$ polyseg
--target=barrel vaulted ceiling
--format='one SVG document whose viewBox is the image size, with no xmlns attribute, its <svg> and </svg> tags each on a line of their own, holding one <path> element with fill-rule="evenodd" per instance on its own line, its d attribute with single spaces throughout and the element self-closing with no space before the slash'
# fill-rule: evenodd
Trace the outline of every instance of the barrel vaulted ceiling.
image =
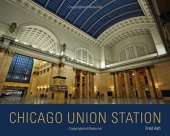
<svg viewBox="0 0 170 136">
<path fill-rule="evenodd" d="M 74 34 L 80 38 L 85 40 L 98 46 L 109 46 L 112 45 L 107 43 L 103 44 L 106 39 L 113 39 L 112 35 L 118 31 L 120 31 L 129 26 L 137 25 L 138 24 L 142 25 L 155 24 L 149 8 L 147 4 L 146 0 L 12 0 L 12 1 L 29 10 L 49 21 L 50 21 Z M 145 30 L 147 27 L 142 28 Z M 126 33 L 125 31 L 121 33 Z M 139 30 L 134 29 L 137 31 Z"/>
<path fill-rule="evenodd" d="M 138 0 L 32 0 L 54 14 L 60 17 L 66 21 L 70 23 L 79 29 L 80 29 L 89 35 L 96 39 L 96 38 L 100 36 L 106 29 L 115 24 L 126 19 L 139 16 L 144 16 L 144 14 L 138 2 Z"/>
</svg>

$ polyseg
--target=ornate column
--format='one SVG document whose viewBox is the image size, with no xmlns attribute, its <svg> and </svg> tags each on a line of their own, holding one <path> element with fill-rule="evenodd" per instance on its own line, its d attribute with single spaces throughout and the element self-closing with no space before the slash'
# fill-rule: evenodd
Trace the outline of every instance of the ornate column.
<svg viewBox="0 0 170 136">
<path fill-rule="evenodd" d="M 5 84 L 6 77 L 8 73 L 8 71 L 10 67 L 11 61 L 12 63 L 13 56 L 14 54 L 13 53 L 5 52 L 3 59 L 1 62 L 0 69 L 0 90 L 4 89 L 3 88 L 4 82 Z"/>
<path fill-rule="evenodd" d="M 80 87 L 79 94 L 79 98 L 82 98 L 82 90 L 83 82 L 82 84 L 83 80 L 82 71 L 80 71 Z"/>
<path fill-rule="evenodd" d="M 155 86 L 156 90 L 157 98 L 162 98 L 163 97 L 161 91 L 159 87 L 159 81 L 157 76 L 156 73 L 154 65 L 152 65 L 151 67 L 150 65 L 150 70 L 152 75 Z"/>
<path fill-rule="evenodd" d="M 140 81 L 140 77 L 138 72 L 137 69 L 135 69 L 134 74 L 135 79 L 136 89 L 138 94 L 138 98 L 143 98 L 144 96 L 144 91 L 142 86 L 142 82 Z"/>
<path fill-rule="evenodd" d="M 37 85 L 38 75 L 38 71 L 35 70 L 35 68 L 33 68 L 31 77 L 30 84 L 28 89 L 27 96 L 31 96 L 29 95 L 33 96 L 36 96 L 37 90 Z"/>
<path fill-rule="evenodd" d="M 91 74 L 91 81 L 90 79 L 91 85 L 91 95 L 92 97 L 96 97 L 94 90 L 94 77 L 95 73 L 91 73 L 90 76 Z"/>
<path fill-rule="evenodd" d="M 114 97 L 117 98 L 117 93 L 116 90 L 117 92 L 116 87 L 116 80 L 115 73 L 113 73 L 113 77 L 114 87 Z"/>
<path fill-rule="evenodd" d="M 57 64 L 52 63 L 51 66 L 51 74 L 50 79 L 51 77 L 50 82 L 50 86 L 52 84 L 53 78 L 53 77 L 57 75 Z"/>
<path fill-rule="evenodd" d="M 94 88 L 94 77 L 95 73 L 91 73 L 90 75 L 89 73 L 89 77 L 90 89 L 90 96 L 91 98 L 95 97 Z"/>
<path fill-rule="evenodd" d="M 87 83 L 87 88 L 86 86 L 87 90 L 87 98 L 89 98 L 89 73 L 87 73 L 87 81 L 86 79 Z"/>
<path fill-rule="evenodd" d="M 2 64 L 2 63 L 4 59 L 5 53 L 4 52 L 0 52 L 0 64 Z M 1 68 L 1 65 L 0 66 Z"/>
<path fill-rule="evenodd" d="M 57 65 L 53 63 L 51 64 L 50 73 L 50 81 L 49 85 L 52 85 L 53 83 L 53 77 L 55 76 L 55 72 L 57 72 Z M 53 96 L 54 94 L 52 91 L 48 91 L 48 98 L 52 99 L 50 98 L 52 98 L 52 94 Z M 37 93 L 39 97 L 41 90 L 37 89 L 39 90 L 37 92 L 39 93 Z"/>
<path fill-rule="evenodd" d="M 117 71 L 115 74 L 116 90 L 117 96 L 119 99 L 121 96 L 121 92 L 119 91 L 121 91 L 120 87 L 119 76 Z"/>
<path fill-rule="evenodd" d="M 77 69 L 73 68 L 73 75 L 72 88 L 73 89 L 72 93 L 72 97 L 76 97 L 74 96 L 76 95 L 75 90 L 77 86 L 77 82 L 76 75 L 76 70 Z"/>
<path fill-rule="evenodd" d="M 83 90 L 85 99 L 87 96 L 87 76 L 85 72 L 84 77 L 84 85 Z"/>
<path fill-rule="evenodd" d="M 7 57 L 7 53 L 3 52 L 1 52 L 0 55 L 0 65 L 1 63 L 0 68 L 0 76 L 1 74 L 1 73 L 5 64 L 5 61 Z"/>
<path fill-rule="evenodd" d="M 124 78 L 125 84 L 126 96 L 127 98 L 131 97 L 130 94 L 130 82 L 129 75 L 128 71 L 124 71 Z"/>
<path fill-rule="evenodd" d="M 152 98 L 157 98 L 156 92 L 156 88 L 154 82 L 151 72 L 150 67 L 146 67 L 145 70 L 148 82 L 148 86 L 150 91 L 151 97 Z"/>
</svg>

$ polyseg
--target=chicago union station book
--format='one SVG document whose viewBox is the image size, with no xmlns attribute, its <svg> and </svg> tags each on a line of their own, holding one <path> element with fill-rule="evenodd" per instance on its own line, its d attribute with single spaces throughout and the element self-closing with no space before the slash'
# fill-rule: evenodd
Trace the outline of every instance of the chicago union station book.
<svg viewBox="0 0 170 136">
<path fill-rule="evenodd" d="M 26 132 L 30 135 L 47 135 L 51 134 L 70 135 L 103 135 L 138 135 L 144 136 L 151 135 L 168 136 L 170 123 L 170 110 L 169 106 L 170 102 L 170 0 L 0 0 L 0 128 L 3 135 L 20 135 Z M 21 133 L 16 132 L 16 127 L 20 127 Z"/>
</svg>

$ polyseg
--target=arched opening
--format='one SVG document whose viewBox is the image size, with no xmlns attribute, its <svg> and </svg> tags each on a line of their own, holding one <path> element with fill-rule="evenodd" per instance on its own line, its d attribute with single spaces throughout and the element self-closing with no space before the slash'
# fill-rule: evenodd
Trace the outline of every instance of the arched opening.
<svg viewBox="0 0 170 136">
<path fill-rule="evenodd" d="M 26 25 L 22 27 L 21 27 L 17 36 L 16 40 L 21 43 L 26 45 L 30 45 L 35 48 L 45 51 L 49 51 L 51 53 L 59 53 L 58 43 L 59 43 L 58 39 L 56 38 L 52 32 L 43 27 L 36 25 Z"/>
<path fill-rule="evenodd" d="M 118 53 L 117 54 L 117 61 L 124 61 L 126 60 L 135 58 L 144 56 L 148 54 L 148 52 L 147 45 L 146 45 L 143 43 L 133 43 L 131 44 L 130 44 L 120 49 Z"/>
<path fill-rule="evenodd" d="M 83 63 L 91 65 L 94 65 L 94 58 L 92 54 L 86 49 L 82 48 L 77 48 L 75 51 L 75 56 L 76 60 L 81 61 Z"/>
</svg>

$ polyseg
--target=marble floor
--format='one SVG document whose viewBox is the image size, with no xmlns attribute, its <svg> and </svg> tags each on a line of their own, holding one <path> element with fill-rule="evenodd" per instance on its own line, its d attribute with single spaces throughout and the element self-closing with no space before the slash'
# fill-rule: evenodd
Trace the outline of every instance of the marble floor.
<svg viewBox="0 0 170 136">
<path fill-rule="evenodd" d="M 166 101 L 163 99 L 146 99 L 128 98 L 107 98 L 101 99 L 97 98 L 93 98 L 75 99 L 65 99 L 64 102 L 62 102 L 57 100 L 44 98 L 30 97 L 18 97 L 10 96 L 12 97 L 8 97 L 0 98 L 0 104 L 170 104 L 170 101 Z"/>
</svg>

